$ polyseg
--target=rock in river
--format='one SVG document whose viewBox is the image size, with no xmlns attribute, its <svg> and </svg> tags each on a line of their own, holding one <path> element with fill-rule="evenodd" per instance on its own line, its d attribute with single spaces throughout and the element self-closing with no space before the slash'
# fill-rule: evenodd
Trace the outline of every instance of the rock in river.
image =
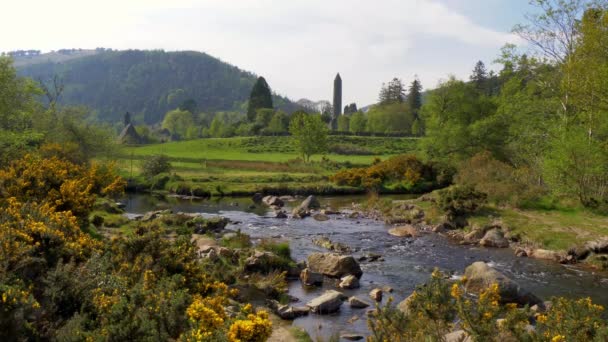
<svg viewBox="0 0 608 342">
<path fill-rule="evenodd" d="M 329 290 L 320 296 L 312 300 L 306 304 L 314 312 L 320 314 L 327 314 L 335 312 L 339 310 L 342 303 L 347 297 L 340 292 L 333 290 Z"/>
<path fill-rule="evenodd" d="M 410 225 L 406 225 L 401 227 L 393 228 L 388 231 L 391 235 L 399 237 L 415 237 L 417 236 L 417 232 L 416 228 Z"/>
<path fill-rule="evenodd" d="M 342 278 L 341 277 L 341 281 L 338 286 L 343 289 L 353 289 L 358 288 L 360 287 L 359 280 L 358 278 L 352 275 L 348 275 Z"/>
<path fill-rule="evenodd" d="M 274 196 L 264 196 L 262 200 L 263 203 L 269 206 L 280 207 L 284 206 L 284 202 L 278 197 Z"/>
<path fill-rule="evenodd" d="M 362 273 L 360 266 L 352 256 L 345 256 L 334 253 L 312 253 L 307 259 L 309 268 L 314 272 L 318 272 L 330 277 L 337 278 L 351 274 L 357 277 L 361 277 Z"/>
<path fill-rule="evenodd" d="M 320 208 L 320 204 L 317 198 L 313 195 L 311 195 L 306 198 L 299 206 L 293 209 L 292 214 L 295 218 L 303 218 L 310 215 L 311 208 L 312 209 L 316 209 Z"/>
<path fill-rule="evenodd" d="M 351 296 L 348 300 L 349 303 L 352 308 L 365 308 L 370 306 L 370 304 L 363 300 L 357 297 L 353 296 L 352 298 Z"/>
<path fill-rule="evenodd" d="M 522 305 L 543 305 L 543 303 L 538 297 L 522 288 L 515 282 L 485 263 L 480 261 L 472 264 L 465 269 L 465 274 L 466 280 L 465 287 L 468 292 L 477 293 L 489 287 L 494 283 L 498 283 L 501 303 L 516 303 Z"/>
<path fill-rule="evenodd" d="M 370 297 L 377 302 L 378 302 L 382 301 L 383 293 L 381 289 L 377 288 L 376 288 L 370 291 Z"/>
<path fill-rule="evenodd" d="M 491 229 L 485 233 L 484 237 L 480 240 L 480 245 L 487 247 L 505 248 L 509 246 L 509 242 L 504 236 L 502 230 L 498 229 Z"/>
<path fill-rule="evenodd" d="M 300 274 L 300 278 L 303 284 L 307 286 L 318 286 L 322 285 L 323 281 L 323 276 L 321 273 L 317 273 L 312 271 L 308 268 L 305 268 Z"/>
</svg>

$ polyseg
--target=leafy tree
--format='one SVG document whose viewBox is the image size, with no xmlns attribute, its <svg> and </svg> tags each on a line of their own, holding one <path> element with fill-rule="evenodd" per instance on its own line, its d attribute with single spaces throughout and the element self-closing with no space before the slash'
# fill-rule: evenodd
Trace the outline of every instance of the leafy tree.
<svg viewBox="0 0 608 342">
<path fill-rule="evenodd" d="M 349 124 L 350 120 L 349 116 L 343 115 L 342 115 L 338 117 L 337 124 L 337 130 L 340 132 L 348 132 L 349 130 Z"/>
<path fill-rule="evenodd" d="M 288 116 L 282 111 L 277 111 L 272 117 L 268 125 L 267 131 L 270 133 L 275 134 L 279 134 L 287 132 L 288 125 L 289 121 Z"/>
<path fill-rule="evenodd" d="M 351 132 L 355 134 L 366 132 L 365 131 L 367 124 L 367 119 L 364 113 L 360 112 L 357 112 L 352 115 L 350 119 L 349 126 L 350 132 Z"/>
<path fill-rule="evenodd" d="M 266 81 L 263 77 L 258 77 L 251 91 L 247 111 L 247 117 L 250 122 L 255 121 L 256 117 L 257 111 L 262 108 L 271 109 L 273 108 L 273 103 L 272 98 L 271 91 Z"/>
<path fill-rule="evenodd" d="M 415 119 L 414 115 L 406 103 L 393 102 L 383 105 L 377 105 L 372 107 L 367 114 L 367 124 L 366 128 L 368 132 L 385 133 L 411 133 L 411 126 Z"/>
<path fill-rule="evenodd" d="M 267 127 L 273 116 L 274 116 L 275 112 L 272 108 L 261 108 L 256 111 L 255 125 L 258 127 L 258 130 Z"/>
<path fill-rule="evenodd" d="M 321 119 L 320 115 L 309 115 L 302 113 L 295 113 L 290 122 L 289 131 L 293 138 L 295 145 L 305 161 L 309 162 L 312 155 L 325 152 L 327 149 L 327 140 L 328 130 L 327 126 Z"/>
<path fill-rule="evenodd" d="M 193 99 L 191 98 L 184 101 L 180 104 L 178 108 L 181 110 L 190 112 L 190 113 L 194 114 L 197 112 L 198 106 L 197 102 Z"/>
<path fill-rule="evenodd" d="M 174 137 L 178 139 L 185 138 L 188 128 L 195 124 L 194 123 L 192 112 L 176 109 L 167 113 L 162 123 L 162 128 L 169 130 Z"/>
<path fill-rule="evenodd" d="M 504 156 L 505 137 L 504 132 L 507 128 L 508 121 L 502 116 L 496 115 L 496 109 L 495 100 L 484 95 L 480 95 L 472 84 L 465 83 L 454 78 L 451 78 L 429 94 L 428 100 L 422 108 L 422 114 L 425 124 L 426 137 L 421 141 L 421 147 L 429 157 L 435 158 L 452 159 L 468 158 L 482 150 L 489 150 L 496 156 Z"/>
</svg>

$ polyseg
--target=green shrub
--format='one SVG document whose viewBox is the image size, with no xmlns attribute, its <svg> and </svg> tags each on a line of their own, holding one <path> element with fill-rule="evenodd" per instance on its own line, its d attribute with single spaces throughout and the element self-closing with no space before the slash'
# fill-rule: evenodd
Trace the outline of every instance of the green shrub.
<svg viewBox="0 0 608 342">
<path fill-rule="evenodd" d="M 456 185 L 442 190 L 438 192 L 439 196 L 438 205 L 440 209 L 446 213 L 448 217 L 465 216 L 473 213 L 487 202 L 487 195 L 474 189 L 472 186 L 460 186 Z"/>
<path fill-rule="evenodd" d="M 142 166 L 142 171 L 143 175 L 147 178 L 151 178 L 162 173 L 169 173 L 171 170 L 171 165 L 169 161 L 169 157 L 165 155 L 157 155 L 149 157 L 145 160 Z"/>
</svg>

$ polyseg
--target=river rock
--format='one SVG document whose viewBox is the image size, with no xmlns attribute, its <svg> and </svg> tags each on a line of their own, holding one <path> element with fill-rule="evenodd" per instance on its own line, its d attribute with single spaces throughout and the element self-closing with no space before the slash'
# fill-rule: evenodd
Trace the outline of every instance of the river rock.
<svg viewBox="0 0 608 342">
<path fill-rule="evenodd" d="M 245 272 L 259 272 L 266 273 L 272 270 L 273 265 L 277 265 L 281 263 L 280 258 L 272 252 L 262 251 L 255 251 L 253 255 L 249 257 L 245 261 Z"/>
<path fill-rule="evenodd" d="M 376 288 L 372 290 L 371 290 L 369 294 L 371 298 L 377 302 L 383 301 L 382 300 L 383 294 L 382 289 Z"/>
<path fill-rule="evenodd" d="M 282 305 L 277 309 L 276 313 L 279 317 L 285 320 L 293 320 L 299 317 L 305 316 L 309 314 L 310 310 L 308 307 L 295 307 L 286 305 Z"/>
<path fill-rule="evenodd" d="M 516 248 L 514 252 L 517 257 L 526 257 L 528 256 L 528 252 L 523 248 L 520 247 Z"/>
<path fill-rule="evenodd" d="M 444 341 L 447 342 L 471 342 L 473 341 L 471 337 L 463 330 L 458 330 L 453 332 L 449 333 L 444 336 Z"/>
<path fill-rule="evenodd" d="M 560 262 L 567 259 L 565 253 L 543 249 L 534 249 L 531 254 L 530 257 L 538 259 L 546 260 L 550 260 Z"/>
<path fill-rule="evenodd" d="M 352 256 L 345 256 L 334 253 L 312 253 L 307 259 L 309 268 L 314 272 L 318 272 L 330 277 L 339 278 L 351 274 L 359 278 L 363 274 L 360 266 Z"/>
<path fill-rule="evenodd" d="M 504 236 L 502 230 L 498 229 L 491 229 L 485 233 L 484 237 L 480 240 L 480 245 L 487 247 L 505 248 L 509 246 L 509 242 Z"/>
<path fill-rule="evenodd" d="M 365 308 L 370 306 L 370 304 L 363 300 L 355 296 L 353 296 L 348 299 L 349 304 L 351 307 L 352 308 Z"/>
<path fill-rule="evenodd" d="M 288 216 L 286 212 L 282 210 L 278 211 L 277 211 L 275 215 L 275 218 L 281 219 L 285 219 L 289 217 Z"/>
<path fill-rule="evenodd" d="M 327 215 L 337 215 L 341 213 L 339 211 L 335 211 L 331 209 L 327 208 L 328 209 L 323 209 L 319 212 L 322 214 Z"/>
<path fill-rule="evenodd" d="M 151 221 L 157 218 L 161 211 L 153 211 L 145 213 L 141 219 L 142 222 L 146 222 Z"/>
<path fill-rule="evenodd" d="M 347 297 L 340 292 L 333 290 L 328 290 L 323 294 L 319 297 L 315 298 L 306 304 L 313 312 L 320 314 L 327 314 L 339 311 L 340 307 L 342 303 Z"/>
<path fill-rule="evenodd" d="M 432 229 L 433 232 L 438 233 L 444 233 L 448 231 L 453 230 L 455 229 L 454 225 L 453 225 L 449 222 L 444 222 L 434 226 Z"/>
<path fill-rule="evenodd" d="M 333 242 L 328 238 L 324 236 L 321 237 L 317 239 L 313 239 L 313 244 L 341 254 L 351 253 L 351 248 L 344 244 L 340 243 Z"/>
<path fill-rule="evenodd" d="M 283 305 L 279 303 L 279 302 L 275 300 L 268 301 L 268 305 L 281 319 L 288 320 L 293 320 L 296 318 L 308 315 L 311 310 L 307 307 L 295 307 L 287 305 Z"/>
<path fill-rule="evenodd" d="M 274 196 L 265 196 L 264 198 L 263 196 L 262 202 L 268 206 L 277 207 L 282 207 L 284 206 L 284 202 L 278 197 Z"/>
<path fill-rule="evenodd" d="M 261 193 L 255 193 L 251 198 L 254 203 L 259 203 L 263 201 L 264 195 Z"/>
<path fill-rule="evenodd" d="M 411 303 L 415 297 L 414 293 L 416 292 L 413 293 L 402 301 L 397 305 L 397 309 L 399 310 L 406 315 L 409 315 L 411 307 Z"/>
<path fill-rule="evenodd" d="M 416 229 L 416 228 L 411 225 L 407 225 L 405 226 L 394 228 L 392 228 L 388 231 L 390 235 L 396 236 L 399 237 L 416 237 L 418 233 Z"/>
<path fill-rule="evenodd" d="M 485 232 L 484 229 L 480 228 L 474 228 L 473 230 L 468 233 L 464 235 L 462 243 L 467 244 L 476 244 L 485 236 Z"/>
<path fill-rule="evenodd" d="M 303 218 L 310 215 L 311 210 L 320 208 L 320 204 L 316 197 L 312 195 L 306 198 L 300 205 L 293 209 L 292 214 L 294 218 Z"/>
<path fill-rule="evenodd" d="M 296 200 L 295 197 L 294 197 L 290 195 L 284 195 L 279 197 L 282 201 L 287 202 L 292 202 Z"/>
<path fill-rule="evenodd" d="M 328 221 L 330 219 L 327 215 L 320 213 L 313 215 L 313 219 L 315 219 L 317 221 Z"/>
<path fill-rule="evenodd" d="M 608 253 L 608 237 L 604 237 L 594 241 L 590 241 L 585 244 L 585 246 L 589 251 L 597 254 L 601 254 Z"/>
<path fill-rule="evenodd" d="M 308 268 L 305 268 L 300 274 L 300 278 L 303 284 L 307 286 L 318 286 L 322 285 L 323 281 L 323 276 L 321 273 L 317 273 L 312 271 Z"/>
<path fill-rule="evenodd" d="M 531 306 L 537 304 L 541 305 L 543 302 L 533 294 L 519 286 L 518 284 L 488 265 L 484 262 L 475 262 L 466 268 L 464 275 L 466 279 L 465 287 L 468 292 L 477 293 L 487 288 L 494 283 L 498 283 L 501 303 L 516 303 L 522 305 L 527 304 Z"/>
<path fill-rule="evenodd" d="M 353 289 L 358 288 L 360 287 L 359 280 L 358 278 L 352 275 L 348 275 L 346 276 L 341 278 L 341 281 L 338 286 L 343 289 Z"/>
</svg>

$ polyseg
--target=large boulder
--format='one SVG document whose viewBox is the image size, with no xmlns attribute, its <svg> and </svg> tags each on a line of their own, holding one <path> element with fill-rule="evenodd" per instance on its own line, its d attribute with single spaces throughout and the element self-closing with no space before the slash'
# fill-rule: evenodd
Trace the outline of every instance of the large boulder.
<svg viewBox="0 0 608 342">
<path fill-rule="evenodd" d="M 357 261 L 351 256 L 345 256 L 333 253 L 313 253 L 307 257 L 308 265 L 311 271 L 321 273 L 329 277 L 338 278 L 351 274 L 357 277 L 361 277 L 362 271 Z"/>
<path fill-rule="evenodd" d="M 509 242 L 504 236 L 502 230 L 498 229 L 491 229 L 485 233 L 484 237 L 480 240 L 480 245 L 487 247 L 505 248 L 509 246 Z"/>
<path fill-rule="evenodd" d="M 320 222 L 327 221 L 330 219 L 327 215 L 320 213 L 313 215 L 313 218 L 317 221 L 322 221 Z"/>
<path fill-rule="evenodd" d="M 418 233 L 417 229 L 411 225 L 405 225 L 407 226 L 395 227 L 397 228 L 392 228 L 388 231 L 390 235 L 391 235 L 399 237 L 416 237 Z"/>
<path fill-rule="evenodd" d="M 263 201 L 264 195 L 261 193 L 255 193 L 251 198 L 254 203 L 259 203 Z"/>
<path fill-rule="evenodd" d="M 308 268 L 305 268 L 300 274 L 300 278 L 303 284 L 307 286 L 318 286 L 322 285 L 323 281 L 323 276 L 321 273 L 317 273 L 312 271 Z"/>
<path fill-rule="evenodd" d="M 315 298 L 306 304 L 313 312 L 320 314 L 328 314 L 333 313 L 339 311 L 340 307 L 345 299 L 348 297 L 340 292 L 333 290 L 328 290 L 323 294 L 319 297 Z"/>
<path fill-rule="evenodd" d="M 320 208 L 320 204 L 317 198 L 313 195 L 311 195 L 306 198 L 300 205 L 293 209 L 292 214 L 295 218 L 303 218 L 310 215 L 311 210 Z"/>
<path fill-rule="evenodd" d="M 608 237 L 604 237 L 594 241 L 590 241 L 585 244 L 586 249 L 593 253 L 600 254 L 608 253 Z"/>
<path fill-rule="evenodd" d="M 475 262 L 466 268 L 464 276 L 466 277 L 465 287 L 468 292 L 479 293 L 495 283 L 499 285 L 499 292 L 502 303 L 516 303 L 522 305 L 542 305 L 542 300 L 523 288 L 518 284 L 484 262 Z"/>
<path fill-rule="evenodd" d="M 284 206 L 284 202 L 278 197 L 274 196 L 264 196 L 262 200 L 263 203 L 269 206 L 276 207 L 280 207 Z"/>
</svg>

